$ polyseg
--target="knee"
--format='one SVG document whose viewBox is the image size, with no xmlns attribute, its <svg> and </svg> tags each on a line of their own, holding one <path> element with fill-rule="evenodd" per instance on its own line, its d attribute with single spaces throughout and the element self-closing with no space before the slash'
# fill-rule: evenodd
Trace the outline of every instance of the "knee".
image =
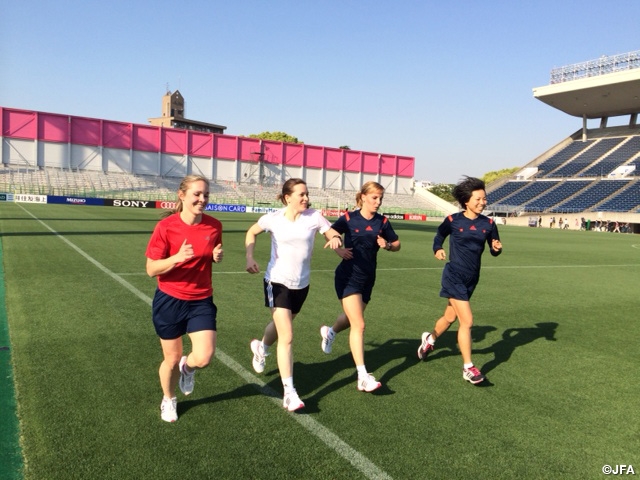
<svg viewBox="0 0 640 480">
<path fill-rule="evenodd" d="M 210 357 L 202 358 L 192 367 L 200 369 L 207 367 L 210 364 L 212 357 L 213 356 L 208 356 Z"/>
<path fill-rule="evenodd" d="M 366 326 L 365 325 L 364 321 L 354 321 L 356 322 L 351 322 L 350 327 L 352 332 L 364 334 Z"/>
<path fill-rule="evenodd" d="M 165 354 L 164 359 L 163 361 L 166 366 L 172 369 L 177 369 L 180 361 L 181 359 L 181 354 L 171 354 L 169 355 Z"/>
<path fill-rule="evenodd" d="M 190 362 L 189 362 L 191 367 L 200 369 L 207 367 L 210 363 L 215 353 L 215 348 L 211 348 L 204 352 L 200 352 L 196 355 L 195 352 L 192 352 L 192 358 Z M 190 363 L 193 362 L 193 364 Z"/>
<path fill-rule="evenodd" d="M 291 332 L 285 332 L 283 333 L 279 333 L 278 336 L 278 345 L 287 346 L 292 345 L 293 341 L 293 333 Z"/>
<path fill-rule="evenodd" d="M 460 327 L 464 328 L 468 328 L 470 329 L 473 325 L 473 317 L 470 317 L 465 319 L 461 318 L 459 319 L 459 323 Z"/>
<path fill-rule="evenodd" d="M 449 316 L 446 315 L 443 317 L 445 321 L 446 322 L 450 325 L 454 323 L 456 321 L 457 317 L 454 313 L 453 315 Z"/>
<path fill-rule="evenodd" d="M 281 328 L 277 329 L 277 339 L 278 345 L 287 346 L 292 345 L 294 336 L 293 329 L 291 325 L 281 325 Z"/>
</svg>

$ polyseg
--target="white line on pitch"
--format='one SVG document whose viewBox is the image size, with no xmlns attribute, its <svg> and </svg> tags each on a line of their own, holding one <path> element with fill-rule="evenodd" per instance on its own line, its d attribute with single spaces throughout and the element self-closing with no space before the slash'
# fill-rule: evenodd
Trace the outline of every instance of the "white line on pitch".
<svg viewBox="0 0 640 480">
<path fill-rule="evenodd" d="M 317 437 L 338 454 L 350 463 L 368 478 L 393 480 L 387 473 L 379 468 L 369 459 L 346 443 L 330 430 L 308 415 L 289 413 L 292 418 Z M 18 204 L 24 211 L 91 263 L 114 280 L 122 285 L 150 306 L 152 299 L 103 265 L 27 210 L 23 206 Z M 252 374 L 232 358 L 224 353 L 220 349 L 216 349 L 216 357 L 226 366 L 232 370 L 248 383 L 257 384 L 262 392 L 266 394 L 269 399 L 281 409 L 281 401 L 278 393 L 257 377 Z"/>
<path fill-rule="evenodd" d="M 640 267 L 640 264 L 592 264 L 590 265 L 524 265 L 502 266 L 483 266 L 482 270 L 493 269 L 551 269 L 549 268 L 557 269 L 562 268 L 566 269 L 575 268 L 617 268 Z M 442 270 L 443 267 L 400 267 L 398 268 L 378 268 L 377 271 L 413 271 L 418 270 L 423 271 L 438 270 Z M 214 271 L 211 275 L 225 275 L 246 274 L 246 271 Z M 128 273 L 118 273 L 115 275 L 124 276 L 128 276 L 147 275 L 143 272 L 130 272 Z M 334 269 L 316 269 L 311 272 L 321 273 L 334 272 Z"/>
</svg>

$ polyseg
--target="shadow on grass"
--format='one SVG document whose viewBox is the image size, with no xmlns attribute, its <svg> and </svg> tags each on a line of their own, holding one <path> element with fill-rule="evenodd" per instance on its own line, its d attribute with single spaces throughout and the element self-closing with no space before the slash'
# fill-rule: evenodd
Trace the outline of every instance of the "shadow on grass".
<svg viewBox="0 0 640 480">
<path fill-rule="evenodd" d="M 356 376 L 353 358 L 349 352 L 335 357 L 327 356 L 328 360 L 310 363 L 295 362 L 294 368 L 297 390 L 305 402 L 304 413 L 317 413 L 319 409 L 319 402 L 323 397 L 344 387 L 356 388 Z M 391 379 L 419 363 L 417 356 L 417 350 L 421 342 L 420 338 L 395 338 L 380 344 L 367 343 L 366 363 L 370 371 L 374 372 L 382 369 L 390 362 L 401 359 L 402 362 L 390 368 L 377 379 L 382 382 L 382 386 L 371 395 L 390 395 L 396 393 L 387 386 Z M 541 338 L 551 341 L 556 341 L 555 334 L 558 324 L 554 322 L 540 322 L 531 327 L 508 328 L 502 334 L 502 338 L 489 347 L 473 350 L 474 354 L 493 354 L 494 358 L 485 364 L 481 369 L 485 375 L 510 359 L 516 349 Z M 260 389 L 256 384 L 245 385 L 232 391 L 196 400 L 178 402 L 179 415 L 198 405 L 255 395 L 264 395 L 279 398 L 282 388 L 281 379 L 277 376 Z M 443 358 L 460 355 L 457 345 L 457 331 L 448 331 L 439 337 L 435 351 L 428 356 L 427 362 L 433 362 Z M 484 341 L 489 333 L 498 329 L 493 326 L 473 326 L 472 331 L 472 339 L 474 343 Z M 331 381 L 335 375 L 349 369 L 353 374 L 335 381 Z M 482 387 L 492 387 L 492 383 L 488 380 L 475 386 Z M 277 369 L 272 369 L 267 375 L 277 374 Z M 320 386 L 320 390 L 310 396 L 306 396 Z"/>
<path fill-rule="evenodd" d="M 299 391 L 303 394 L 314 390 L 319 385 L 325 385 L 307 400 L 315 405 L 324 396 L 351 384 L 356 384 L 355 369 L 350 353 L 332 359 L 328 361 L 309 364 L 296 363 L 296 377 L 299 383 Z M 378 379 L 384 386 L 372 393 L 376 395 L 387 395 L 396 393 L 387 386 L 391 379 L 420 362 L 417 357 L 417 350 L 420 344 L 420 338 L 403 339 L 392 339 L 380 344 L 366 344 L 369 348 L 366 352 L 366 363 L 370 371 L 378 371 L 390 362 L 401 359 L 402 362 L 390 368 Z M 473 354 L 493 354 L 495 358 L 484 364 L 481 370 L 485 375 L 509 360 L 516 349 L 539 339 L 555 341 L 555 333 L 559 323 L 552 322 L 540 322 L 531 327 L 509 328 L 503 331 L 502 338 L 489 347 L 473 350 Z M 457 343 L 457 331 L 447 331 L 438 339 L 436 350 L 428 357 L 427 362 L 436 361 L 443 358 L 460 355 Z M 473 326 L 472 331 L 472 342 L 477 343 L 484 341 L 488 334 L 497 330 L 495 326 Z M 331 378 L 339 371 L 354 370 L 353 376 L 332 382 Z M 487 387 L 494 385 L 488 380 L 476 386 Z"/>
<path fill-rule="evenodd" d="M 450 330 L 439 336 L 434 352 L 429 354 L 426 361 L 430 362 L 435 360 L 452 356 L 456 356 L 460 355 L 457 343 L 457 330 Z M 475 326 L 471 329 L 472 343 L 478 343 L 484 341 L 487 335 L 492 332 L 498 329 L 493 326 L 486 326 Z M 415 358 L 417 362 L 417 351 L 422 339 L 414 340 L 415 348 L 413 352 Z"/>
<path fill-rule="evenodd" d="M 261 388 L 257 385 L 252 383 L 253 384 L 247 384 L 230 391 L 217 394 L 212 396 L 196 399 L 180 400 L 177 405 L 178 415 L 182 415 L 192 408 L 194 408 L 200 405 L 219 402 L 260 395 L 273 396 L 271 391 L 267 388 Z"/>
<path fill-rule="evenodd" d="M 318 403 L 321 398 L 344 387 L 355 388 L 357 379 L 353 359 L 350 352 L 336 357 L 327 357 L 329 361 L 309 363 L 296 362 L 294 366 L 297 390 L 304 399 L 307 413 L 318 411 Z M 389 388 L 388 384 L 395 376 L 416 365 L 419 361 L 417 357 L 417 350 L 421 342 L 420 338 L 394 338 L 380 344 L 368 343 L 365 355 L 368 371 L 375 372 L 380 371 L 389 363 L 401 359 L 401 363 L 393 366 L 376 379 L 382 383 L 382 387 L 372 393 L 372 395 L 391 395 L 396 393 Z M 459 355 L 457 347 L 457 332 L 445 332 L 438 341 L 438 351 L 429 357 L 429 361 L 450 356 Z M 472 330 L 473 341 L 481 342 L 489 332 L 497 329 L 491 326 L 480 326 Z M 348 377 L 331 382 L 331 379 L 338 373 L 345 370 L 349 370 L 354 372 Z M 315 390 L 319 385 L 323 387 L 308 398 L 306 394 Z M 346 338 L 348 333 L 344 332 Z"/>
<path fill-rule="evenodd" d="M 501 364 L 507 362 L 517 348 L 532 342 L 538 339 L 543 338 L 549 341 L 556 341 L 555 334 L 558 323 L 552 322 L 541 322 L 535 324 L 535 327 L 530 327 L 510 328 L 505 330 L 502 335 L 502 339 L 496 342 L 491 346 L 484 349 L 480 349 L 474 350 L 474 353 L 482 354 L 493 353 L 494 359 L 484 364 L 481 370 L 485 375 L 496 368 Z"/>
<path fill-rule="evenodd" d="M 508 361 L 516 349 L 541 338 L 551 341 L 556 341 L 555 334 L 558 324 L 554 322 L 541 322 L 532 327 L 507 328 L 502 334 L 502 338 L 489 347 L 473 350 L 473 354 L 493 354 L 494 358 L 480 368 L 481 372 L 486 375 L 503 363 Z M 428 356 L 427 362 L 454 355 L 460 355 L 457 346 L 457 331 L 448 331 L 439 338 L 434 353 Z M 473 326 L 472 331 L 472 343 L 480 342 L 486 338 L 486 334 L 497 329 L 492 326 Z M 482 387 L 489 387 L 493 385 L 488 379 L 475 386 Z"/>
<path fill-rule="evenodd" d="M 296 362 L 294 368 L 296 383 L 296 388 L 298 392 L 305 401 L 305 413 L 317 413 L 319 410 L 318 403 L 321 398 L 346 386 L 351 385 L 356 389 L 356 383 L 355 368 L 353 359 L 350 353 L 346 353 L 338 356 L 325 356 L 329 360 L 310 363 Z M 346 378 L 335 381 L 331 381 L 336 374 L 346 370 L 353 370 L 353 374 Z M 320 386 L 323 387 L 312 395 L 306 396 Z"/>
</svg>

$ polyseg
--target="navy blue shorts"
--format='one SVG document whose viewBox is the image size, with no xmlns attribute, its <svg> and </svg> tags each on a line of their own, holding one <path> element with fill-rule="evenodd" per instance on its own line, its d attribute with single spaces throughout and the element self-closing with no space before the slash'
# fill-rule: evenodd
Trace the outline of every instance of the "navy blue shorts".
<svg viewBox="0 0 640 480">
<path fill-rule="evenodd" d="M 452 298 L 458 300 L 469 301 L 479 281 L 479 275 L 474 272 L 470 272 L 458 271 L 451 267 L 449 262 L 444 267 L 442 278 L 440 296 L 446 298 Z"/>
<path fill-rule="evenodd" d="M 180 300 L 156 289 L 152 305 L 152 319 L 157 335 L 162 339 L 168 340 L 178 338 L 187 333 L 208 330 L 216 331 L 217 308 L 213 301 L 213 296 L 200 300 Z"/>
<path fill-rule="evenodd" d="M 334 280 L 335 290 L 338 297 L 341 300 L 346 297 L 353 294 L 361 294 L 363 303 L 368 304 L 371 299 L 372 291 L 375 283 L 375 279 L 361 279 L 353 278 L 353 276 L 346 277 L 342 275 L 336 274 Z"/>
<path fill-rule="evenodd" d="M 290 289 L 284 285 L 277 283 L 270 282 L 263 280 L 264 286 L 265 306 L 272 308 L 282 308 L 290 310 L 294 314 L 299 313 L 305 301 L 309 291 L 309 286 L 299 289 Z"/>
</svg>

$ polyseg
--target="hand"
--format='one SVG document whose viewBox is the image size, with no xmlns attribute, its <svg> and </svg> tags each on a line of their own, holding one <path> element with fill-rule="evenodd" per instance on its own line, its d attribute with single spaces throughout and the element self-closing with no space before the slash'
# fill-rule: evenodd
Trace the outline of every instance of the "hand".
<svg viewBox="0 0 640 480">
<path fill-rule="evenodd" d="M 332 250 L 336 250 L 336 249 L 341 247 L 342 245 L 342 238 L 337 236 L 332 238 L 324 245 L 324 248 L 331 248 Z"/>
<path fill-rule="evenodd" d="M 443 250 L 445 249 L 440 249 L 436 251 L 434 255 L 436 259 L 441 260 L 446 260 L 446 252 Z"/>
<path fill-rule="evenodd" d="M 215 263 L 219 263 L 222 261 L 224 252 L 223 251 L 222 244 L 219 244 L 214 247 L 213 252 L 213 260 Z"/>
<path fill-rule="evenodd" d="M 349 260 L 353 258 L 352 248 L 336 248 L 334 251 L 344 260 Z"/>
<path fill-rule="evenodd" d="M 247 272 L 252 274 L 259 273 L 260 271 L 259 265 L 257 263 L 253 258 L 248 258 L 247 261 L 246 266 L 246 270 Z"/>
<path fill-rule="evenodd" d="M 193 248 L 191 244 L 187 244 L 187 239 L 185 239 L 178 252 L 174 256 L 176 263 L 181 263 L 190 259 L 194 256 Z"/>
<path fill-rule="evenodd" d="M 385 249 L 386 245 L 387 245 L 387 241 L 379 235 L 377 237 L 377 243 L 380 248 Z"/>
<path fill-rule="evenodd" d="M 500 240 L 494 239 L 493 239 L 491 244 L 492 248 L 494 251 L 498 251 L 502 250 L 502 245 Z"/>
</svg>

